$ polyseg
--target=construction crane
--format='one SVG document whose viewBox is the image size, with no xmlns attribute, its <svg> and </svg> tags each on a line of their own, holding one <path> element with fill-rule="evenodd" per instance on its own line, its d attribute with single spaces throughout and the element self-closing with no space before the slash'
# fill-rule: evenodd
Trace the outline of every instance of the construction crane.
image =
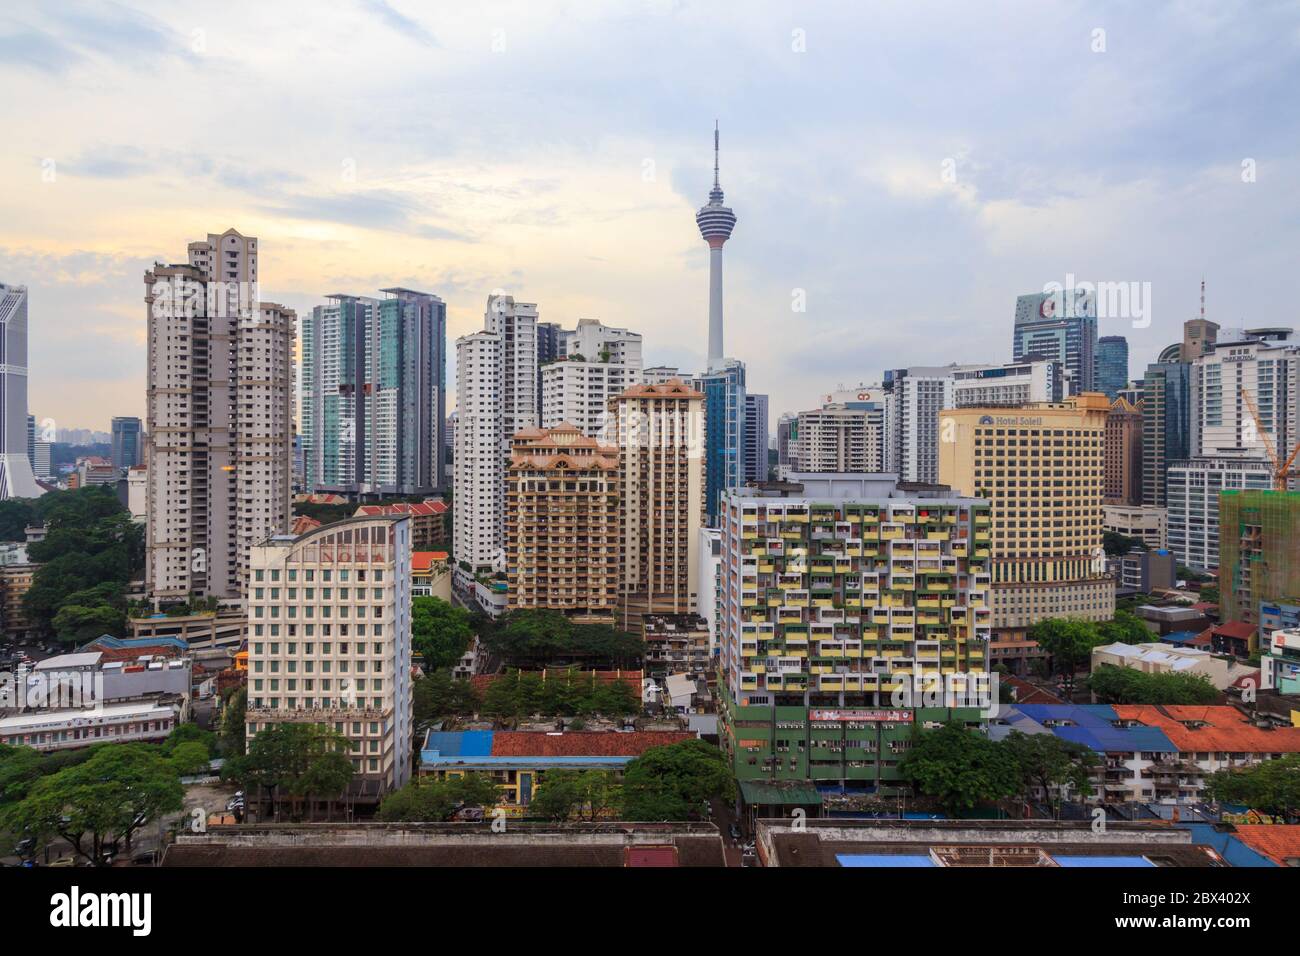
<svg viewBox="0 0 1300 956">
<path fill-rule="evenodd" d="M 1249 392 L 1243 387 L 1239 391 L 1247 405 L 1257 433 L 1265 448 L 1273 465 L 1273 490 L 1282 491 L 1288 490 L 1291 468 L 1300 450 L 1299 442 L 1283 464 L 1280 460 L 1279 455 L 1274 443 L 1270 441 L 1263 427 L 1257 407 Z"/>
</svg>

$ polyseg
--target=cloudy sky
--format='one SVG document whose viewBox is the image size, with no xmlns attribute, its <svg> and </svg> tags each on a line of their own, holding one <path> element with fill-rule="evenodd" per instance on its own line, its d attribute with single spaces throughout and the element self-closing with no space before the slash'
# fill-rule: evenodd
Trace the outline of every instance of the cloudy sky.
<svg viewBox="0 0 1300 956">
<path fill-rule="evenodd" d="M 570 326 L 584 316 L 643 332 L 648 363 L 700 367 L 707 342 L 707 250 L 692 221 L 710 186 L 712 121 L 722 121 L 722 186 L 740 221 L 726 250 L 727 353 L 748 363 L 751 390 L 771 393 L 773 414 L 810 406 L 827 387 L 877 379 L 883 367 L 1009 359 L 1014 297 L 1058 281 L 1150 283 L 1149 319 L 1103 318 L 1100 333 L 1128 335 L 1135 375 L 1197 310 L 1200 279 L 1208 280 L 1208 316 L 1226 325 L 1294 324 L 1294 272 L 1300 256 L 1300 6 L 1293 2 L 1047 3 L 806 2 L 429 2 L 5 3 L 0 13 L 0 280 L 30 287 L 31 411 L 64 427 L 107 428 L 111 415 L 145 413 L 143 271 L 156 260 L 183 261 L 186 243 L 232 226 L 260 239 L 262 297 L 306 310 L 330 292 L 370 293 L 395 284 L 435 291 L 449 303 L 449 340 L 480 327 L 486 295 L 497 287 L 538 304 L 543 318 Z"/>
</svg>

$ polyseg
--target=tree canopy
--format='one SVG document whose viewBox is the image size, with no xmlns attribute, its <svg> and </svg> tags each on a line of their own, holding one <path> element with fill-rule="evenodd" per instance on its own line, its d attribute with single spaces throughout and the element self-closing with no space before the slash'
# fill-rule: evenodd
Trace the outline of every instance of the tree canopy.
<svg viewBox="0 0 1300 956">
<path fill-rule="evenodd" d="M 1096 668 L 1087 679 L 1087 687 L 1101 704 L 1181 705 L 1213 704 L 1220 701 L 1221 694 L 1204 675 L 1180 673 L 1149 673 L 1104 663 Z"/>
<path fill-rule="evenodd" d="M 509 613 L 493 626 L 485 628 L 480 638 L 489 650 L 510 664 L 518 666 L 543 666 L 580 660 L 591 666 L 603 665 L 613 668 L 626 668 L 639 663 L 644 653 L 644 642 L 635 635 L 620 631 L 608 624 L 576 623 L 560 612 L 548 609 L 521 609 Z"/>
<path fill-rule="evenodd" d="M 70 843 L 77 855 L 94 865 L 103 865 L 120 840 L 129 846 L 133 834 L 146 823 L 182 809 L 184 791 L 173 763 L 155 746 L 133 743 L 115 743 L 95 747 L 83 761 L 30 781 L 21 800 L 7 804 L 0 813 L 8 829 L 44 840 L 55 834 Z"/>
<path fill-rule="evenodd" d="M 106 633 L 121 635 L 125 627 L 125 589 L 129 581 L 144 565 L 143 528 L 131 518 L 109 486 L 103 485 L 46 494 L 33 504 L 33 520 L 45 523 L 45 539 L 28 545 L 28 557 L 39 566 L 23 599 L 24 608 L 35 631 L 55 635 L 63 642 L 79 643 Z"/>
<path fill-rule="evenodd" d="M 511 670 L 494 678 L 484 693 L 480 709 L 482 713 L 506 720 L 516 720 L 533 715 L 579 717 L 599 714 L 609 717 L 631 716 L 641 712 L 642 706 L 639 694 L 627 682 L 620 680 L 607 681 L 598 679 L 593 672 L 548 671 L 544 680 L 539 672 Z"/>
<path fill-rule="evenodd" d="M 453 666 L 466 653 L 473 637 L 470 613 L 436 597 L 422 595 L 412 598 L 412 648 L 422 656 L 427 667 L 434 669 Z"/>
<path fill-rule="evenodd" d="M 940 729 L 920 732 L 900 763 L 900 770 L 920 792 L 934 798 L 951 814 L 986 804 L 1017 794 L 1021 789 L 1022 775 L 1011 750 L 955 722 L 949 722 Z"/>
<path fill-rule="evenodd" d="M 246 754 L 228 757 L 222 769 L 222 779 L 234 780 L 248 787 L 256 786 L 269 790 L 276 814 L 283 798 L 290 797 L 294 810 L 300 799 L 335 799 L 341 797 L 347 789 L 354 772 L 347 739 L 329 727 L 306 722 L 286 722 L 258 731 L 250 743 Z"/>
<path fill-rule="evenodd" d="M 707 800 L 718 798 L 729 801 L 735 797 L 735 782 L 725 757 L 719 748 L 702 740 L 695 739 L 664 746 L 652 747 L 628 763 L 623 773 L 623 819 L 637 821 L 695 820 L 701 818 Z"/>
<path fill-rule="evenodd" d="M 493 807 L 501 795 L 496 784 L 489 775 L 468 772 L 462 776 L 431 780 L 417 779 L 382 799 L 377 818 L 385 822 L 441 822 L 451 820 L 461 809 Z"/>
<path fill-rule="evenodd" d="M 1206 796 L 1211 800 L 1222 803 L 1241 804 L 1264 813 L 1276 816 L 1289 823 L 1300 813 L 1300 754 L 1289 754 L 1281 758 L 1266 760 L 1255 766 L 1238 770 L 1221 770 L 1211 775 L 1206 784 Z"/>
</svg>

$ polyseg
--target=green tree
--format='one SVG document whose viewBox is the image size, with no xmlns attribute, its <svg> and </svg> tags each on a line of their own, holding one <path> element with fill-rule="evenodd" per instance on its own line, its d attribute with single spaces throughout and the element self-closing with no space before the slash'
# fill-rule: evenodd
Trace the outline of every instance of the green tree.
<svg viewBox="0 0 1300 956">
<path fill-rule="evenodd" d="M 1050 657 L 1057 672 L 1065 676 L 1067 683 L 1072 684 L 1075 671 L 1079 665 L 1089 660 L 1092 649 L 1101 641 L 1096 624 L 1085 620 L 1074 618 L 1047 618 L 1033 625 L 1029 630 L 1029 635 Z"/>
<path fill-rule="evenodd" d="M 1087 687 L 1099 703 L 1146 705 L 1192 705 L 1217 703 L 1222 696 L 1204 675 L 1180 673 L 1159 673 L 1151 674 L 1125 667 L 1103 664 L 1096 668 L 1087 679 Z"/>
<path fill-rule="evenodd" d="M 1145 551 L 1150 550 L 1145 542 L 1138 538 L 1126 536 L 1112 531 L 1104 531 L 1103 536 L 1103 547 L 1106 554 L 1113 557 L 1124 555 L 1136 550 Z"/>
<path fill-rule="evenodd" d="M 488 808 L 496 805 L 501 793 L 494 780 L 486 774 L 468 773 L 461 776 L 435 780 L 417 779 L 382 799 L 377 818 L 385 822 L 441 822 L 449 820 L 460 810 L 468 808 Z"/>
<path fill-rule="evenodd" d="M 528 815 L 549 820 L 564 821 L 576 818 L 581 820 L 594 821 L 618 810 L 621 804 L 622 789 L 611 771 L 603 769 L 578 770 L 557 769 L 546 772 L 528 807 Z"/>
<path fill-rule="evenodd" d="M 246 729 L 247 685 L 230 689 L 226 694 L 221 721 L 219 743 L 221 752 L 227 757 L 242 756 L 246 749 Z"/>
<path fill-rule="evenodd" d="M 26 528 L 34 523 L 36 513 L 33 499 L 11 499 L 0 500 L 0 541 L 13 542 L 26 542 Z"/>
<path fill-rule="evenodd" d="M 96 747 L 89 759 L 33 781 L 22 800 L 3 809 L 3 821 L 11 831 L 30 834 L 43 842 L 57 834 L 72 846 L 77 855 L 93 865 L 106 865 L 106 857 L 121 840 L 129 854 L 132 836 L 146 823 L 182 809 L 184 792 L 174 767 L 153 745 L 122 743 Z"/>
<path fill-rule="evenodd" d="M 1097 756 L 1085 746 L 1048 734 L 1027 734 L 1014 731 L 999 745 L 1009 753 L 1019 779 L 1019 792 L 1025 801 L 1031 801 L 1035 791 L 1041 790 L 1052 807 L 1054 819 L 1059 819 L 1061 803 L 1066 791 L 1084 799 L 1092 793 L 1089 770 L 1097 764 Z"/>
<path fill-rule="evenodd" d="M 434 669 L 452 666 L 465 654 L 473 637 L 470 615 L 464 610 L 438 598 L 430 596 L 417 596 L 412 599 L 412 643 L 414 650 L 422 656 L 427 668 Z"/>
<path fill-rule="evenodd" d="M 1205 793 L 1210 800 L 1221 803 L 1241 804 L 1258 811 L 1281 818 L 1284 822 L 1291 823 L 1300 813 L 1300 754 L 1289 754 L 1281 758 L 1266 760 L 1253 767 L 1237 770 L 1222 770 L 1212 774 L 1206 783 Z"/>
<path fill-rule="evenodd" d="M 735 783 L 725 757 L 718 748 L 704 741 L 695 739 L 649 749 L 627 764 L 623 777 L 624 818 L 635 821 L 688 820 L 701 818 L 705 802 L 714 798 L 734 799 Z"/>
<path fill-rule="evenodd" d="M 273 811 L 278 819 L 280 803 L 287 796 L 291 801 L 290 814 L 297 816 L 299 799 L 323 799 L 331 801 L 342 796 L 353 774 L 348 741 L 331 728 L 311 723 L 288 722 L 258 731 L 248 746 L 247 755 L 228 757 L 222 769 L 222 779 L 237 781 L 247 787 L 257 787 L 269 792 Z"/>
<path fill-rule="evenodd" d="M 216 757 L 218 750 L 216 735 L 200 727 L 195 723 L 184 723 L 176 726 L 172 732 L 161 744 L 160 748 L 164 755 L 171 755 L 180 745 L 188 743 L 196 743 L 201 744 L 209 759 Z"/>
<path fill-rule="evenodd" d="M 1117 609 L 1112 619 L 1098 625 L 1099 642 L 1106 644 L 1118 643 L 1133 644 L 1147 643 L 1153 640 L 1154 636 L 1141 619 L 1129 611 Z"/>
<path fill-rule="evenodd" d="M 490 651 L 511 664 L 538 666 L 581 660 L 610 667 L 625 668 L 639 661 L 644 655 L 644 643 L 638 636 L 620 631 L 607 624 L 576 624 L 560 612 L 548 609 L 521 609 L 509 613 L 493 627 L 485 628 L 479 638 Z"/>
<path fill-rule="evenodd" d="M 467 716 L 479 711 L 482 703 L 479 695 L 471 681 L 464 679 L 455 679 L 447 669 L 439 669 L 416 679 L 412 687 L 413 707 L 413 721 L 417 728 L 449 716 Z"/>
<path fill-rule="evenodd" d="M 1020 778 L 1017 766 L 1009 749 L 1001 747 L 983 735 L 966 729 L 958 723 L 951 722 L 936 730 L 921 731 L 900 762 L 899 771 L 921 792 L 939 801 L 949 814 L 996 802 L 1019 792 Z"/>
</svg>

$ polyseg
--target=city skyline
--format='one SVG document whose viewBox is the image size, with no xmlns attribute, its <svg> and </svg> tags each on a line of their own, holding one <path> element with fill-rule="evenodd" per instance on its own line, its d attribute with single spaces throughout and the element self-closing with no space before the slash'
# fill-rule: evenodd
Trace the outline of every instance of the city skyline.
<svg viewBox="0 0 1300 956">
<path fill-rule="evenodd" d="M 483 297 L 500 288 L 569 328 L 585 317 L 644 333 L 647 363 L 703 371 L 707 352 L 708 262 L 692 219 L 712 180 L 711 124 L 725 126 L 727 195 L 747 224 L 727 248 L 728 347 L 778 412 L 815 407 L 815 396 L 839 383 L 877 380 L 882 368 L 926 364 L 938 336 L 954 359 L 1005 362 L 1015 297 L 1059 281 L 1151 283 L 1151 325 L 1102 319 L 1098 334 L 1128 337 L 1134 378 L 1197 311 L 1200 276 L 1208 277 L 1209 316 L 1225 326 L 1272 324 L 1296 247 L 1284 228 L 1300 210 L 1296 132 L 1262 113 L 1288 90 L 1300 53 L 1274 8 L 1212 14 L 1169 5 L 1139 10 L 1004 4 L 1008 17 L 955 8 L 940 31 L 928 12 L 872 11 L 873 37 L 890 38 L 875 56 L 855 56 L 868 25 L 847 7 L 793 13 L 771 5 L 721 12 L 662 2 L 615 14 L 579 4 L 571 25 L 521 3 L 450 15 L 381 2 L 352 4 L 325 21 L 297 17 L 287 52 L 280 51 L 290 16 L 247 5 L 224 17 L 188 4 L 78 5 L 58 15 L 20 4 L 0 14 L 0 73 L 14 96 L 1 172 L 15 187 L 0 200 L 0 280 L 30 289 L 33 414 L 65 425 L 106 429 L 111 416 L 144 414 L 140 274 L 199 231 L 235 228 L 266 244 L 261 296 L 305 314 L 332 292 L 401 285 L 429 290 L 448 302 L 448 341 L 475 329 Z M 333 75 L 352 49 L 383 48 L 397 79 Z M 503 72 L 483 69 L 495 57 L 529 59 L 528 97 Z M 211 107 L 191 112 L 158 94 L 174 88 Z M 576 103 L 570 89 L 592 72 L 603 82 Z M 90 393 L 103 421 L 81 421 L 80 398 Z M 715 57 L 717 37 L 726 37 L 732 57 Z M 738 76 L 727 60 L 742 57 L 753 65 Z M 1034 51 L 1011 61 L 995 51 Z M 849 87 L 880 94 L 846 97 Z"/>
</svg>

